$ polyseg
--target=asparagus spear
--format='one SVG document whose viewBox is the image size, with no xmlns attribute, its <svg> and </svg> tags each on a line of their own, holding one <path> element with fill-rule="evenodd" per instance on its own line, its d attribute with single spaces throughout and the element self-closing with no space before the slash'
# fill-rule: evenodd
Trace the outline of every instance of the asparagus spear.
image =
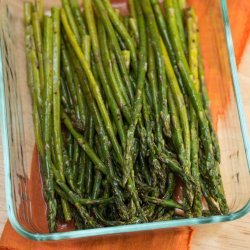
<svg viewBox="0 0 250 250">
<path fill-rule="evenodd" d="M 70 7 L 69 0 L 62 0 L 62 4 L 64 11 L 65 9 L 65 14 L 67 17 L 67 19 L 74 34 L 74 35 L 78 42 L 79 43 L 81 42 L 81 38 L 80 35 L 76 22 L 74 18 L 74 16 L 72 12 L 72 9 Z M 75 8 L 74 10 L 76 10 Z M 76 14 L 76 11 L 75 12 Z"/>
<path fill-rule="evenodd" d="M 145 198 L 144 196 L 145 201 L 156 204 L 160 206 L 161 206 L 169 208 L 177 208 L 185 210 L 185 208 L 184 207 L 173 200 L 169 199 L 170 200 L 164 200 L 158 199 L 154 197 L 150 197 L 146 196 Z"/>
<path fill-rule="evenodd" d="M 120 89 L 118 84 L 116 84 L 116 80 L 115 77 L 113 73 L 113 67 L 109 53 L 108 47 L 108 43 L 106 34 L 104 26 L 101 23 L 99 19 L 98 24 L 99 29 L 98 29 L 100 44 L 102 48 L 101 53 L 103 60 L 104 65 L 106 70 L 108 79 L 113 91 L 113 94 L 120 109 L 123 113 L 126 119 L 130 124 L 131 120 L 131 117 L 129 108 L 127 105 L 122 93 L 122 90 Z"/>
<path fill-rule="evenodd" d="M 183 139 L 185 148 L 186 156 L 186 163 L 184 164 L 184 168 L 187 174 L 189 173 L 190 163 L 190 130 L 189 126 L 187 110 L 186 109 L 184 99 L 175 76 L 173 68 L 171 64 L 170 60 L 163 42 L 161 42 L 162 52 L 164 56 L 165 65 L 167 74 L 169 80 L 170 88 L 172 92 L 174 101 L 176 106 L 179 113 L 180 122 L 182 126 L 183 132 Z"/>
<path fill-rule="evenodd" d="M 36 65 L 38 64 L 37 59 L 37 57 L 34 48 L 31 49 L 29 56 L 32 64 L 33 74 L 34 82 L 33 89 L 35 97 L 36 102 L 38 107 L 38 110 L 40 114 L 40 118 L 42 122 L 43 119 L 42 112 L 42 108 L 43 102 L 42 104 L 41 87 L 39 75 L 39 70 Z"/>
<path fill-rule="evenodd" d="M 198 118 L 200 127 L 200 131 L 202 132 L 202 140 L 205 148 L 205 152 L 207 157 L 208 166 L 212 166 L 214 162 L 213 151 L 208 123 L 204 109 L 202 105 L 201 99 L 190 77 L 191 73 L 183 50 L 181 46 L 181 42 L 179 36 L 176 23 L 175 17 L 173 14 L 174 9 L 173 8 L 173 0 L 166 0 L 164 1 L 166 12 L 166 16 L 169 29 L 170 38 L 171 38 L 172 45 L 174 49 L 178 65 L 186 88 Z"/>
<path fill-rule="evenodd" d="M 69 117 L 67 115 L 63 110 L 61 113 L 61 117 L 65 125 L 77 141 L 82 148 L 88 155 L 95 164 L 96 169 L 97 169 L 103 173 L 103 174 L 107 175 L 107 169 L 105 165 L 103 163 L 98 157 L 93 150 L 89 145 L 82 135 L 77 132 L 73 127 Z"/>
<path fill-rule="evenodd" d="M 118 158 L 120 163 L 122 164 L 123 160 L 121 149 L 115 135 L 114 130 L 102 97 L 100 91 L 100 90 L 87 62 L 85 57 L 81 50 L 75 37 L 70 28 L 68 21 L 67 21 L 65 12 L 62 8 L 61 15 L 61 17 L 63 25 L 72 46 L 80 62 L 83 69 L 84 70 L 89 82 L 89 86 L 93 95 L 94 96 L 100 111 L 103 119 L 106 126 L 107 133 L 108 133 L 113 146 Z"/>
<path fill-rule="evenodd" d="M 200 85 L 199 88 L 201 93 L 204 110 L 206 111 L 208 121 L 210 129 L 213 145 L 214 152 L 214 156 L 216 161 L 220 162 L 220 148 L 217 135 L 213 127 L 213 123 L 210 110 L 210 105 L 209 98 L 206 87 L 204 72 L 202 57 L 201 52 L 200 43 L 199 32 L 198 35 L 198 44 L 199 42 L 198 49 L 198 54 L 199 60 L 198 65 L 199 81 Z"/>
<path fill-rule="evenodd" d="M 219 169 L 220 154 L 218 141 L 212 123 L 205 83 L 196 17 L 192 9 L 185 10 L 185 1 L 164 0 L 166 19 L 157 0 L 136 1 L 130 0 L 131 17 L 122 17 L 119 12 L 113 9 L 109 0 L 83 0 L 85 11 L 83 16 L 77 0 L 62 0 L 62 10 L 56 7 L 52 9 L 52 17 L 43 17 L 43 1 L 36 0 L 36 9 L 29 3 L 24 4 L 25 42 L 26 48 L 28 84 L 31 91 L 35 137 L 41 161 L 41 173 L 43 177 L 45 198 L 48 205 L 48 224 L 51 232 L 55 230 L 60 208 L 64 213 L 64 221 L 74 219 L 78 229 L 173 219 L 177 218 L 174 214 L 175 208 L 184 209 L 185 217 L 227 213 L 228 210 Z M 183 181 L 184 206 L 176 203 L 172 198 L 177 177 Z M 209 211 L 202 211 L 202 194 L 206 200 Z M 61 34 L 60 25 L 60 11 L 63 29 Z M 187 21 L 184 31 L 183 18 Z M 45 30 L 39 28 L 42 22 Z"/>
<path fill-rule="evenodd" d="M 44 74 L 43 57 L 43 53 L 42 38 L 42 34 L 39 18 L 44 15 L 40 13 L 33 12 L 32 17 L 32 23 L 34 35 L 34 37 L 36 48 L 36 53 L 38 57 L 39 72 L 40 82 L 40 89 L 41 93 L 43 93 L 44 87 Z M 41 9 L 40 12 L 41 10 L 43 14 L 43 12 Z M 42 3 L 42 1 L 39 2 Z"/>
<path fill-rule="evenodd" d="M 109 18 L 107 14 L 104 6 L 101 0 L 93 0 L 94 5 L 102 20 L 104 24 L 109 37 L 111 42 L 111 44 L 117 59 L 122 75 L 123 79 L 125 83 L 131 100 L 133 100 L 134 96 L 133 92 L 132 85 L 124 60 L 121 54 L 121 52 L 117 38 L 115 34 L 114 29 Z M 88 3 L 88 1 L 83 1 L 84 5 Z M 88 6 L 85 7 L 87 11 Z"/>
<path fill-rule="evenodd" d="M 60 106 L 61 108 L 60 87 L 60 40 L 61 42 L 60 35 L 60 12 L 59 8 L 54 7 L 52 10 L 52 22 L 53 32 L 52 36 L 53 42 L 53 60 L 52 58 L 53 64 L 53 68 L 52 66 L 53 74 L 52 85 L 53 92 L 52 96 L 53 106 L 53 132 L 56 155 L 57 166 L 60 172 L 61 176 L 61 177 L 64 181 L 63 167 L 62 152 L 61 129 L 60 115 L 61 111 Z"/>
<path fill-rule="evenodd" d="M 114 202 L 114 198 L 113 197 L 109 198 L 103 198 L 97 199 L 95 198 L 91 199 L 87 199 L 81 198 L 78 196 L 73 194 L 70 196 L 68 196 L 66 192 L 61 189 L 57 186 L 55 186 L 55 189 L 58 194 L 64 199 L 70 201 L 68 202 L 72 202 L 73 200 L 73 205 L 76 202 L 82 205 L 104 205 L 109 204 Z"/>
<path fill-rule="evenodd" d="M 180 10 L 183 11 L 186 7 L 186 0 L 177 0 Z"/>
<path fill-rule="evenodd" d="M 62 119 L 65 125 L 69 130 L 82 148 L 93 162 L 96 169 L 101 172 L 108 177 L 109 182 L 110 182 L 114 189 L 114 192 L 117 197 L 116 203 L 117 202 L 118 203 L 120 214 L 125 218 L 129 217 L 128 216 L 126 210 L 126 208 L 123 202 L 123 197 L 120 190 L 118 186 L 119 184 L 119 179 L 115 176 L 114 175 L 112 169 L 112 164 L 111 167 L 109 162 L 108 165 L 108 169 L 98 157 L 93 150 L 86 141 L 80 134 L 75 131 L 69 118 L 66 114 L 62 112 Z M 104 152 L 105 154 L 108 152 Z"/>
<path fill-rule="evenodd" d="M 67 53 L 64 40 L 62 38 L 61 43 L 61 48 L 62 52 L 61 54 L 62 64 L 62 68 L 67 80 L 67 86 L 69 90 L 70 95 L 70 99 L 72 99 L 74 107 L 75 112 L 78 119 L 80 118 L 80 113 L 78 101 L 77 96 L 77 88 L 74 86 L 75 84 L 72 73 L 73 72 L 68 53 Z"/>
<path fill-rule="evenodd" d="M 140 38 L 139 62 L 137 81 L 137 87 L 136 94 L 134 102 L 134 106 L 132 114 L 132 122 L 128 128 L 127 137 L 127 141 L 125 155 L 124 166 L 126 171 L 123 180 L 123 184 L 126 184 L 128 180 L 128 188 L 131 194 L 133 200 L 135 204 L 136 208 L 143 220 L 147 220 L 145 215 L 141 207 L 138 199 L 138 195 L 135 188 L 135 184 L 133 178 L 133 162 L 132 155 L 131 151 L 134 143 L 134 135 L 139 118 L 139 115 L 142 108 L 142 95 L 144 87 L 147 68 L 147 52 L 146 29 L 141 7 L 141 3 L 135 2 L 135 6 L 137 13 Z"/>
<path fill-rule="evenodd" d="M 135 19 L 133 18 L 129 18 L 129 26 L 131 35 L 134 40 L 135 40 L 137 46 L 138 43 L 139 45 L 139 35 L 137 27 L 137 23 Z"/>
<path fill-rule="evenodd" d="M 52 64 L 53 64 L 52 68 L 53 72 L 52 85 L 53 83 L 52 89 L 53 93 L 52 94 L 53 115 L 52 119 L 53 129 L 53 135 L 55 152 L 56 162 L 57 167 L 59 170 L 62 180 L 65 181 L 63 170 L 63 158 L 62 151 L 61 130 L 60 109 L 61 105 L 60 94 L 60 51 L 61 53 L 60 46 L 60 9 L 55 6 L 52 10 L 52 32 L 53 30 L 52 38 L 53 42 L 52 43 L 53 49 L 52 54 L 53 52 Z M 62 198 L 61 202 L 66 222 L 71 220 L 70 209 L 68 203 Z"/>
<path fill-rule="evenodd" d="M 93 219 L 88 213 L 86 209 L 81 205 L 79 201 L 83 202 L 78 197 L 78 196 L 73 193 L 62 180 L 59 173 L 55 167 L 53 165 L 52 167 L 55 178 L 56 184 L 58 184 L 58 186 L 62 188 L 62 189 L 67 195 L 66 194 L 64 198 L 66 198 L 73 204 L 74 204 L 78 211 L 81 216 L 86 222 L 88 224 L 92 227 L 96 227 L 98 226 Z M 56 186 L 55 188 L 59 194 L 60 192 L 60 191 Z M 62 192 L 61 195 L 64 195 Z"/>
<path fill-rule="evenodd" d="M 172 173 L 174 172 L 169 172 L 168 177 L 168 181 L 167 179 L 168 186 L 166 191 L 163 197 L 161 198 L 164 200 L 168 200 L 172 198 L 176 184 L 176 178 L 174 174 Z M 162 217 L 165 211 L 165 209 L 163 208 L 158 208 L 157 212 L 157 216 L 160 217 Z"/>
<path fill-rule="evenodd" d="M 102 174 L 98 171 L 95 171 L 94 182 L 92 192 L 92 198 L 95 199 L 99 197 L 101 190 L 100 191 L 103 178 Z M 102 151 L 100 144 L 100 143 L 97 137 L 95 137 L 95 146 L 97 150 L 98 154 L 101 160 L 102 158 L 103 162 L 105 160 Z"/>
<path fill-rule="evenodd" d="M 90 33 L 91 41 L 92 45 L 92 49 L 97 67 L 99 77 L 106 96 L 107 98 L 108 104 L 114 119 L 120 138 L 122 144 L 124 147 L 126 139 L 124 127 L 120 110 L 118 107 L 114 97 L 111 90 L 104 68 L 103 63 L 101 59 L 101 52 L 99 43 L 97 33 L 96 23 L 94 17 L 93 9 L 92 8 L 91 1 L 87 0 L 88 1 L 84 1 L 84 6 L 86 10 L 86 18 L 88 29 Z"/>
<path fill-rule="evenodd" d="M 152 46 L 156 56 L 155 57 L 157 64 L 158 72 L 159 90 L 160 110 L 160 114 L 163 121 L 163 127 L 164 125 L 167 130 L 168 128 L 168 122 L 169 120 L 168 115 L 167 100 L 166 96 L 167 92 L 166 73 L 164 62 L 164 59 L 162 54 L 161 47 L 160 38 L 153 12 L 149 0 L 146 0 L 142 6 L 145 17 L 146 18 L 152 44 Z"/>
<path fill-rule="evenodd" d="M 89 64 L 90 64 L 91 60 L 91 39 L 89 35 L 84 35 L 82 41 L 82 49 L 84 53 L 86 59 Z"/>
<path fill-rule="evenodd" d="M 91 192 L 92 188 L 93 170 L 93 162 L 88 159 L 87 158 L 86 167 L 86 173 L 85 177 L 86 181 L 85 180 L 86 184 L 85 186 L 86 192 L 86 196 L 89 197 L 90 197 Z M 89 125 L 88 130 L 85 134 L 86 138 L 88 138 L 88 142 L 93 149 L 94 143 L 94 133 L 95 133 L 93 117 L 91 116 L 89 120 Z"/>
<path fill-rule="evenodd" d="M 140 5 L 137 3 L 135 3 L 136 9 L 137 9 L 138 21 L 140 37 L 140 56 L 139 54 L 140 60 L 140 64 L 138 68 L 139 69 L 138 73 L 137 84 L 136 96 L 134 101 L 134 105 L 132 115 L 132 122 L 129 127 L 127 134 L 127 141 L 125 155 L 125 165 L 124 163 L 125 172 L 123 180 L 123 184 L 125 185 L 126 184 L 129 177 L 130 175 L 131 177 L 131 172 L 133 167 L 132 152 L 131 153 L 134 142 L 134 135 L 139 118 L 142 107 L 142 93 L 144 89 L 145 78 L 147 69 L 147 57 L 146 52 L 147 54 L 146 47 L 147 49 L 146 36 L 146 32 L 144 20 L 143 16 L 140 16 L 142 13 Z"/>
<path fill-rule="evenodd" d="M 41 131 L 42 131 L 41 126 L 41 121 L 39 113 L 38 105 L 36 99 L 35 93 L 33 89 L 33 84 L 34 86 L 36 80 L 33 73 L 31 72 L 35 72 L 37 70 L 36 67 L 35 62 L 30 59 L 29 60 L 30 55 L 28 56 L 27 57 L 27 61 L 28 83 L 30 87 L 32 98 L 33 111 L 32 111 L 34 127 L 35 139 L 37 147 L 39 154 L 43 160 L 44 155 L 44 151 L 42 134 Z"/>
<path fill-rule="evenodd" d="M 135 45 L 126 28 L 121 21 L 117 16 L 115 13 L 109 0 L 104 0 L 103 3 L 104 7 L 105 7 L 107 12 L 108 12 L 109 17 L 115 28 L 119 33 L 123 39 L 125 43 L 131 54 L 132 67 L 133 67 L 135 73 L 137 73 L 137 55 Z"/>
<path fill-rule="evenodd" d="M 220 215 L 221 213 L 217 206 L 216 205 L 211 197 L 211 196 L 202 179 L 201 177 L 200 181 L 201 189 L 204 197 L 206 201 L 210 212 L 215 215 Z"/>
<path fill-rule="evenodd" d="M 164 143 L 162 131 L 162 126 L 160 120 L 160 109 L 158 103 L 158 92 L 157 79 L 157 75 L 155 61 L 155 55 L 153 51 L 153 48 L 152 43 L 150 40 L 148 43 L 148 76 L 151 93 L 153 106 L 154 110 L 155 121 L 156 127 L 156 131 L 157 145 L 160 152 L 162 150 L 160 150 L 164 145 Z"/>
<path fill-rule="evenodd" d="M 44 0 L 35 0 L 35 4 L 36 12 L 38 13 L 38 17 L 41 24 L 43 23 L 44 7 Z"/>
<path fill-rule="evenodd" d="M 164 17 L 158 0 L 151 0 L 151 2 L 154 13 L 159 30 L 160 34 L 161 34 L 163 41 L 165 45 L 175 72 L 176 76 L 178 80 L 179 85 L 184 96 L 185 102 L 187 105 L 188 101 L 186 100 L 187 98 L 187 93 L 178 67 L 174 50 L 168 33 L 166 21 L 165 23 L 165 17 Z"/>
<path fill-rule="evenodd" d="M 130 98 L 127 90 L 123 83 L 123 81 L 119 70 L 115 56 L 115 55 L 111 49 L 109 47 L 109 51 L 113 68 L 113 73 L 116 80 L 116 85 L 117 83 L 119 90 L 120 88 L 122 93 L 124 100 L 125 98 L 126 104 L 126 105 L 130 106 L 132 102 L 133 98 L 132 97 L 132 101 Z"/>
<path fill-rule="evenodd" d="M 45 15 L 44 20 L 44 42 L 43 46 L 44 54 L 44 65 L 45 87 L 45 92 L 44 115 L 44 123 L 43 127 L 44 133 L 43 137 L 44 139 L 44 151 L 45 155 L 44 156 L 45 170 L 46 176 L 45 181 L 48 210 L 48 218 L 49 230 L 54 233 L 56 226 L 56 220 L 55 222 L 56 214 L 56 206 L 57 206 L 54 193 L 53 174 L 52 170 L 51 153 L 51 144 L 50 142 L 52 134 L 52 114 L 51 116 L 52 111 L 53 89 L 53 65 L 52 67 L 53 61 L 53 42 L 52 35 L 53 33 L 52 18 Z"/>
<path fill-rule="evenodd" d="M 137 24 L 137 16 L 135 6 L 134 0 L 128 0 L 129 10 L 130 8 L 130 13 L 132 17 L 135 21 Z"/>
<path fill-rule="evenodd" d="M 183 23 L 183 10 L 179 5 L 178 1 L 173 1 L 174 12 L 175 14 L 176 22 L 180 37 L 182 44 L 183 49 L 186 55 L 188 54 L 187 51 L 187 46 L 185 34 Z"/>
<path fill-rule="evenodd" d="M 201 190 L 199 182 L 200 177 L 198 157 L 199 153 L 199 133 L 198 128 L 199 130 L 196 114 L 194 109 L 191 104 L 190 116 L 191 146 L 191 169 L 192 175 L 195 179 L 196 187 L 194 197 L 193 208 L 192 206 L 193 211 L 193 215 L 197 217 L 202 217 L 202 197 Z M 196 20 L 194 20 L 194 10 L 190 8 L 186 12 L 187 31 L 188 35 L 188 42 L 189 60 L 189 64 L 190 70 L 192 74 L 194 85 L 195 83 L 195 87 L 199 92 L 198 66 L 198 41 L 197 32 L 198 26 L 197 28 Z"/>
<path fill-rule="evenodd" d="M 69 4 L 74 17 L 75 22 L 78 29 L 79 34 L 82 39 L 87 33 L 87 28 L 85 23 L 83 19 L 82 13 L 81 12 L 80 7 L 77 0 L 69 0 Z M 83 42 L 84 40 L 85 39 L 80 40 Z"/>
<path fill-rule="evenodd" d="M 110 181 L 111 180 L 116 180 L 111 182 L 114 192 L 114 194 L 117 198 L 116 203 L 120 214 L 122 218 L 127 218 L 128 216 L 127 214 L 123 196 L 120 189 L 119 188 L 119 181 L 115 175 L 113 166 L 111 162 L 109 150 L 109 142 L 107 138 L 107 134 L 103 124 L 103 122 L 100 115 L 94 100 L 93 101 L 92 95 L 87 84 L 82 84 L 82 87 L 86 96 L 89 106 L 90 110 L 93 115 L 96 131 L 98 134 L 101 141 L 101 145 L 104 156 L 107 163 L 109 174 L 111 177 Z M 73 63 L 74 64 L 79 76 L 83 79 L 84 79 L 84 75 L 82 75 L 81 65 L 78 65 L 77 60 L 74 60 Z"/>
</svg>

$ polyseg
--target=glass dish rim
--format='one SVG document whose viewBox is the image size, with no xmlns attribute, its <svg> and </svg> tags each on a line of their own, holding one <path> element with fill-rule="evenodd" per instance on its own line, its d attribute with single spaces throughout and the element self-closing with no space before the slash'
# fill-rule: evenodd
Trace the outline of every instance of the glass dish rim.
<svg viewBox="0 0 250 250">
<path fill-rule="evenodd" d="M 28 231 L 20 225 L 15 215 L 12 199 L 12 190 L 10 170 L 10 157 L 8 137 L 8 131 L 6 115 L 6 102 L 4 93 L 4 86 L 2 62 L 2 58 L 1 47 L 0 48 L 0 111 L 2 135 L 4 166 L 5 190 L 7 209 L 8 217 L 12 226 L 18 233 L 27 238 L 32 240 L 39 241 L 61 240 L 66 239 L 72 239 L 113 234 L 134 232 L 158 229 L 162 229 L 185 226 L 222 222 L 235 220 L 244 216 L 250 211 L 250 199 L 242 209 L 234 213 L 228 215 L 218 216 L 212 216 L 205 218 L 199 218 L 185 219 L 161 222 L 155 222 L 139 224 L 110 227 L 103 228 L 82 230 L 69 232 L 46 234 L 32 233 Z M 227 46 L 234 89 L 239 116 L 243 139 L 248 168 L 250 173 L 250 144 L 248 136 L 246 120 L 241 96 L 238 76 L 235 57 L 232 37 L 230 28 L 227 5 L 226 0 L 220 0 L 224 23 Z"/>
</svg>

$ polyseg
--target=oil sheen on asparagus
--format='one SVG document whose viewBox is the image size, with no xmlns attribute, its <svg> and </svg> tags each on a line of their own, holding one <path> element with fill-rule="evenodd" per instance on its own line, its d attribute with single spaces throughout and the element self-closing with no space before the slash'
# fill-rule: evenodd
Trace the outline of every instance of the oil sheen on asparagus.
<svg viewBox="0 0 250 250">
<path fill-rule="evenodd" d="M 82 7 L 77 0 L 62 0 L 62 7 L 54 6 L 51 10 L 45 9 L 43 0 L 24 3 L 24 23 L 26 52 L 27 79 L 31 94 L 33 109 L 34 132 L 40 160 L 40 170 L 43 181 L 43 190 L 47 208 L 48 227 L 50 232 L 56 232 L 58 223 L 74 222 L 76 229 L 93 228 L 206 216 L 229 213 L 229 209 L 225 198 L 220 171 L 220 154 L 219 143 L 213 126 L 206 89 L 198 26 L 198 20 L 194 9 L 183 1 L 165 0 L 160 4 L 158 0 L 128 0 L 128 16 L 113 8 L 110 0 L 82 0 Z"/>
</svg>

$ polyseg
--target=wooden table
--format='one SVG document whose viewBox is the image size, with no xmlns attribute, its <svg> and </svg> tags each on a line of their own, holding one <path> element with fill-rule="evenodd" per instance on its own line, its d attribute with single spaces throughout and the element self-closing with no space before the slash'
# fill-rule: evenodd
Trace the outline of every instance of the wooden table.
<svg viewBox="0 0 250 250">
<path fill-rule="evenodd" d="M 249 249 L 250 243 L 250 214 L 239 220 L 227 223 L 212 225 L 201 226 L 196 229 L 193 235 L 191 243 L 191 249 L 194 250 L 198 249 L 207 250 L 214 249 L 218 250 L 231 249 Z M 249 99 L 250 88 L 250 38 L 248 43 L 242 62 L 239 68 L 239 76 L 241 84 L 242 94 L 244 104 L 248 122 L 249 126 L 249 135 L 250 133 L 250 97 Z M 5 203 L 4 178 L 3 168 L 2 147 L 0 142 L 0 236 L 7 218 L 6 208 Z"/>
</svg>

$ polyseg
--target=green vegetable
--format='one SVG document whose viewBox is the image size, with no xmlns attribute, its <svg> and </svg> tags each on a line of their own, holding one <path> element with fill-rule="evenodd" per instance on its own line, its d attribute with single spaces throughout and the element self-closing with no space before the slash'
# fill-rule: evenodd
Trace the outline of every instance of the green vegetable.
<svg viewBox="0 0 250 250">
<path fill-rule="evenodd" d="M 67 21 L 65 12 L 62 8 L 61 15 L 62 22 L 65 30 L 67 34 L 71 44 L 75 52 L 88 79 L 89 86 L 93 95 L 94 96 L 100 111 L 103 119 L 106 126 L 106 128 L 115 151 L 120 162 L 121 163 L 123 162 L 121 149 L 115 135 L 110 118 L 109 119 L 108 113 L 106 108 L 98 86 L 84 55 L 81 50 L 75 37 L 71 29 L 70 28 L 68 21 Z"/>
<path fill-rule="evenodd" d="M 193 177 L 194 177 L 196 189 L 195 190 L 193 205 L 193 213 L 195 217 L 202 217 L 202 199 L 201 188 L 199 182 L 200 177 L 199 166 L 199 129 L 196 114 L 194 109 L 191 104 L 190 117 L 191 151 L 191 172 Z M 188 40 L 189 62 L 189 66 L 192 74 L 194 85 L 195 83 L 195 87 L 199 92 L 198 64 L 198 39 L 197 32 L 198 28 L 196 23 L 194 10 L 190 8 L 186 12 L 186 18 L 187 28 Z"/>
<path fill-rule="evenodd" d="M 45 92 L 44 115 L 43 113 L 44 119 L 43 129 L 44 147 L 44 156 L 45 172 L 46 176 L 45 181 L 46 193 L 48 209 L 48 219 L 49 229 L 51 232 L 55 231 L 56 225 L 56 220 L 55 222 L 56 214 L 56 202 L 54 194 L 54 189 L 52 168 L 51 157 L 51 151 L 52 151 L 50 142 L 52 134 L 52 112 L 53 90 L 53 40 L 52 36 L 53 32 L 53 27 L 52 18 L 45 16 L 44 19 L 44 42 L 43 46 L 44 50 L 44 67 L 45 73 L 44 71 L 45 81 Z"/>
<path fill-rule="evenodd" d="M 35 5 L 24 2 L 24 27 L 25 49 L 27 65 L 27 82 L 30 90 L 33 110 L 34 135 L 39 155 L 44 197 L 47 205 L 47 216 L 49 232 L 56 232 L 57 221 L 64 223 L 72 221 L 77 229 L 83 229 L 172 220 L 186 218 L 227 214 L 229 210 L 225 196 L 219 166 L 221 156 L 218 139 L 214 130 L 205 80 L 197 18 L 192 6 L 186 8 L 186 0 L 164 0 L 162 9 L 159 0 L 128 0 L 130 14 L 123 16 L 123 11 L 113 8 L 110 0 L 84 0 L 81 7 L 78 0 L 61 0 L 61 7 L 52 7 L 51 14 L 44 15 L 44 1 L 35 0 Z M 175 201 L 176 191 L 181 192 L 182 202 Z M 178 209 L 182 210 L 182 216 L 177 215 Z"/>
</svg>

